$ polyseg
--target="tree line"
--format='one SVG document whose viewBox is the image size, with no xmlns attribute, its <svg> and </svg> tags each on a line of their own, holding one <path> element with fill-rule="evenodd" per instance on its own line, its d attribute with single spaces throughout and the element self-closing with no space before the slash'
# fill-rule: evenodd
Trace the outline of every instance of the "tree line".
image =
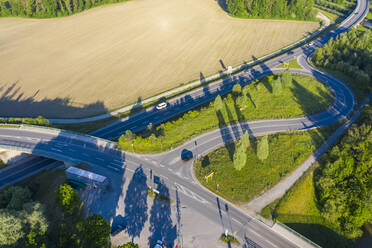
<svg viewBox="0 0 372 248">
<path fill-rule="evenodd" d="M 341 72 L 353 79 L 355 83 L 372 91 L 372 30 L 367 30 L 363 31 L 356 29 L 351 29 L 351 30 L 338 36 L 335 40 L 332 39 L 322 48 L 317 49 L 312 56 L 312 60 L 315 65 L 328 69 Z"/>
<path fill-rule="evenodd" d="M 314 0 L 225 0 L 226 11 L 227 10 L 229 14 L 239 17 L 258 18 L 264 18 L 262 19 L 271 18 L 289 19 L 306 20 L 314 20 L 316 13 L 313 9 L 314 4 Z"/>
<path fill-rule="evenodd" d="M 322 167 L 315 177 L 315 182 L 317 197 L 323 216 L 337 227 L 347 237 L 353 239 L 362 236 L 362 232 L 361 228 L 364 223 L 372 219 L 372 121 L 372 105 L 367 106 L 364 110 L 359 123 L 353 126 L 341 140 L 339 144 L 333 147 L 331 151 L 322 158 L 321 163 Z"/>
<path fill-rule="evenodd" d="M 122 2 L 128 0 L 0 0 L 0 16 L 6 17 L 7 16 L 14 16 L 29 17 L 44 18 L 64 16 L 72 15 L 72 14 L 80 12 L 86 9 L 92 8 L 104 4 Z"/>
</svg>

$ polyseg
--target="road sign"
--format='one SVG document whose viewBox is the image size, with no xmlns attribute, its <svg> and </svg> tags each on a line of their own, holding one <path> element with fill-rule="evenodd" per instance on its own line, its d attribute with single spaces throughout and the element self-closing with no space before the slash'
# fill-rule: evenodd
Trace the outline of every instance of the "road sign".
<svg viewBox="0 0 372 248">
<path fill-rule="evenodd" d="M 212 171 L 206 175 L 205 178 L 207 180 L 209 179 L 207 178 L 213 177 L 214 173 L 214 171 Z"/>
</svg>

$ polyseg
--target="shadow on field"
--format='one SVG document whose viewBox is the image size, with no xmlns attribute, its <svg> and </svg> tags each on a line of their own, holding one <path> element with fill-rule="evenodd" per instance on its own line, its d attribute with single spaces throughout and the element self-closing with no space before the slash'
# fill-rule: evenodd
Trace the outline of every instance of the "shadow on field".
<svg viewBox="0 0 372 248">
<path fill-rule="evenodd" d="M 84 116 L 88 116 L 94 114 L 103 114 L 109 111 L 104 105 L 103 101 L 97 101 L 93 103 L 86 104 L 75 102 L 70 98 L 53 98 L 55 99 L 44 98 L 40 100 L 36 99 L 40 91 L 41 90 L 36 90 L 32 96 L 26 96 L 21 90 L 21 86 L 20 88 L 16 82 L 9 86 L 5 85 L 0 87 L 0 116 L 7 117 L 32 117 L 43 116 L 49 118 L 63 117 L 66 118 L 72 118 Z"/>
</svg>

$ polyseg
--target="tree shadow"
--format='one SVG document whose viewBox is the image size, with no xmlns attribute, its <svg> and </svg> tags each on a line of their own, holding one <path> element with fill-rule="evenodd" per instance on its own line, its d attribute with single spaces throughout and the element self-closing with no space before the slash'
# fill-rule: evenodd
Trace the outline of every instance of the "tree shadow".
<svg viewBox="0 0 372 248">
<path fill-rule="evenodd" d="M 217 0 L 218 4 L 221 8 L 223 10 L 226 12 L 228 12 L 227 9 L 227 7 L 226 0 Z"/>
<path fill-rule="evenodd" d="M 102 101 L 97 101 L 93 103 L 86 104 L 75 102 L 70 98 L 60 98 L 58 97 L 53 99 L 45 98 L 41 100 L 36 99 L 40 92 L 40 90 L 36 90 L 34 94 L 30 96 L 26 96 L 25 93 L 21 92 L 21 88 L 16 82 L 6 87 L 6 84 L 0 88 L 0 116 L 7 117 L 32 117 L 43 116 L 49 118 L 79 118 L 86 116 L 102 114 L 106 114 L 109 110 L 107 109 Z"/>
<path fill-rule="evenodd" d="M 125 215 L 127 227 L 126 231 L 131 238 L 133 243 L 135 237 L 139 237 L 146 222 L 148 218 L 147 210 L 148 210 L 147 198 L 148 196 L 147 189 L 148 191 L 147 181 L 147 177 L 143 171 L 141 164 L 135 171 L 131 180 L 128 186 L 124 202 L 125 206 Z"/>
<path fill-rule="evenodd" d="M 156 188 L 159 192 L 162 197 L 157 196 L 154 200 L 152 207 L 150 211 L 150 224 L 149 231 L 151 232 L 151 236 L 148 238 L 149 242 L 149 246 L 153 248 L 157 241 L 158 240 L 162 240 L 164 247 L 173 248 L 174 246 L 174 242 L 177 237 L 177 229 L 176 225 L 173 225 L 171 217 L 171 204 L 170 200 L 165 200 L 164 197 L 170 199 L 169 189 L 166 186 L 163 181 L 159 181 Z"/>
<path fill-rule="evenodd" d="M 218 121 L 220 133 L 222 139 L 227 150 L 228 150 L 230 159 L 233 160 L 233 157 L 235 149 L 235 145 L 232 143 L 234 139 L 230 131 L 229 127 L 226 127 L 226 124 L 227 125 L 223 116 L 220 110 L 217 110 L 216 113 Z"/>
</svg>

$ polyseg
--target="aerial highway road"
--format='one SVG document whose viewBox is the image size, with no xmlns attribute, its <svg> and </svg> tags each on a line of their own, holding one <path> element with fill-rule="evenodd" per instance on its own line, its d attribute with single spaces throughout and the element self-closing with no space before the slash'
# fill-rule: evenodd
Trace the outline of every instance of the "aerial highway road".
<svg viewBox="0 0 372 248">
<path fill-rule="evenodd" d="M 276 58 L 245 71 L 231 78 L 193 92 L 170 101 L 170 105 L 166 111 L 149 110 L 141 113 L 93 133 L 97 137 L 82 135 L 60 130 L 22 126 L 18 128 L 0 128 L 0 147 L 22 150 L 48 158 L 48 160 L 40 160 L 29 166 L 25 165 L 13 170 L 8 170 L 8 173 L 0 173 L 0 186 L 14 181 L 15 177 L 50 165 L 55 160 L 76 163 L 84 162 L 98 168 L 103 172 L 108 171 L 119 174 L 125 171 L 136 173 L 140 170 L 148 176 L 153 175 L 159 176 L 168 188 L 172 198 L 177 194 L 182 195 L 182 203 L 218 224 L 221 220 L 218 211 L 228 212 L 231 220 L 231 231 L 236 231 L 239 239 L 254 247 L 300 247 L 299 245 L 275 232 L 268 226 L 207 190 L 198 183 L 193 176 L 191 171 L 192 161 L 185 164 L 180 159 L 180 151 L 185 148 L 193 151 L 195 155 L 205 153 L 222 144 L 239 138 L 244 130 L 248 130 L 251 135 L 259 135 L 290 130 L 305 130 L 331 124 L 343 119 L 350 114 L 354 107 L 355 103 L 352 92 L 340 81 L 309 66 L 306 60 L 317 47 L 321 47 L 331 38 L 347 30 L 362 20 L 368 11 L 368 0 L 359 0 L 353 13 L 333 31 L 315 40 L 312 46 L 307 45 L 296 49 L 290 53 Z M 303 70 L 292 70 L 295 72 L 312 75 L 331 88 L 335 96 L 335 102 L 331 108 L 318 114 L 302 118 L 283 120 L 271 120 L 248 122 L 218 129 L 202 135 L 169 152 L 155 155 L 140 155 L 117 150 L 115 144 L 108 140 L 97 138 L 116 139 L 126 130 L 137 131 L 147 127 L 149 123 L 157 124 L 206 102 L 210 101 L 218 94 L 225 94 L 231 90 L 233 85 L 238 82 L 244 85 L 263 76 L 280 71 L 277 66 L 296 57 L 302 66 Z"/>
</svg>

